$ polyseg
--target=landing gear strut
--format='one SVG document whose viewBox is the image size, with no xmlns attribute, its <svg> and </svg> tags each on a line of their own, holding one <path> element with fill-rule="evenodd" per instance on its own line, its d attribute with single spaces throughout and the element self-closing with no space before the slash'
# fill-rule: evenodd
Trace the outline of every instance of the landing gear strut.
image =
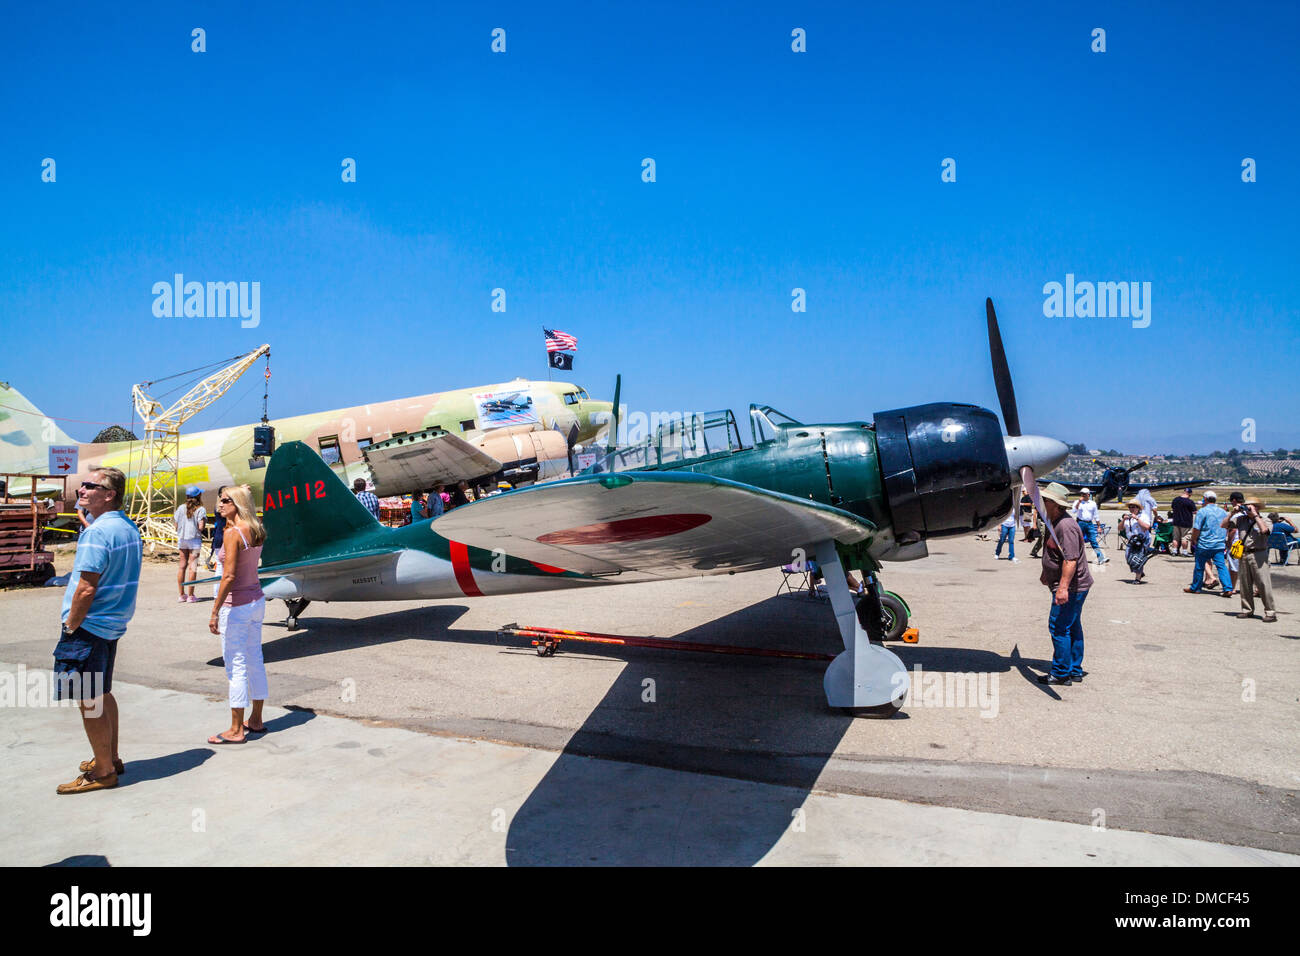
<svg viewBox="0 0 1300 956">
<path fill-rule="evenodd" d="M 834 539 L 827 539 L 816 544 L 813 549 L 815 559 L 820 567 L 845 648 L 832 662 L 825 674 L 823 683 L 828 702 L 832 707 L 843 708 L 855 716 L 874 717 L 890 717 L 900 709 L 910 686 L 907 670 L 898 657 L 884 647 L 883 611 L 874 576 L 864 571 L 865 594 L 862 599 L 866 628 L 860 620 L 847 585 Z"/>
<path fill-rule="evenodd" d="M 286 599 L 285 603 L 288 610 L 288 616 L 286 622 L 286 629 L 289 631 L 294 631 L 298 629 L 298 618 L 311 602 L 310 599 L 302 598 L 297 599 Z"/>
</svg>

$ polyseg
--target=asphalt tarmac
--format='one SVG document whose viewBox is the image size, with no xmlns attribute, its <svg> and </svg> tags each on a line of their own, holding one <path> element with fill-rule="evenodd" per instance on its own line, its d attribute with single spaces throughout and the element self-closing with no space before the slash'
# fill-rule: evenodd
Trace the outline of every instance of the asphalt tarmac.
<svg viewBox="0 0 1300 956">
<path fill-rule="evenodd" d="M 133 765 L 116 792 L 55 799 L 53 791 L 89 753 L 75 714 L 62 708 L 0 707 L 10 795 L 22 812 L 6 816 L 0 862 L 35 863 L 74 857 L 113 862 L 331 862 L 302 847 L 304 836 L 346 829 L 338 862 L 668 862 L 1119 863 L 1296 862 L 1296 858 L 1224 847 L 1300 853 L 1297 567 L 1275 571 L 1280 621 L 1237 620 L 1238 600 L 1181 593 L 1191 574 L 1191 559 L 1152 557 L 1145 585 L 1134 585 L 1114 548 L 1084 608 L 1087 680 L 1053 689 L 1036 683 L 1051 657 L 1045 624 L 1050 598 L 1024 545 L 1018 565 L 992 559 L 995 535 L 935 542 L 928 560 L 886 566 L 884 583 L 910 602 L 920 645 L 890 645 L 913 671 L 914 700 L 890 721 L 851 719 L 824 704 L 821 662 L 568 644 L 553 658 L 539 658 L 525 641 L 498 636 L 506 622 L 832 654 L 839 646 L 828 602 L 777 592 L 779 571 L 548 594 L 457 601 L 311 605 L 295 633 L 284 629 L 282 604 L 271 607 L 263 644 L 278 718 L 273 734 L 238 748 L 212 748 L 203 741 L 227 721 L 219 640 L 206 631 L 209 604 L 177 605 L 173 566 L 147 563 L 136 614 L 118 655 L 124 758 Z M 94 807 L 65 809 L 67 802 L 124 801 L 147 835 L 169 813 L 207 807 L 220 818 L 239 814 L 214 797 L 234 767 L 235 781 L 266 790 L 276 827 L 249 844 L 226 829 L 227 840 L 169 842 L 162 834 L 134 844 L 96 830 Z M 49 588 L 0 592 L 0 672 L 49 667 L 63 591 Z M 410 836 L 429 815 L 449 820 L 446 842 Z M 85 822 L 85 831 L 49 826 L 65 814 Z"/>
</svg>

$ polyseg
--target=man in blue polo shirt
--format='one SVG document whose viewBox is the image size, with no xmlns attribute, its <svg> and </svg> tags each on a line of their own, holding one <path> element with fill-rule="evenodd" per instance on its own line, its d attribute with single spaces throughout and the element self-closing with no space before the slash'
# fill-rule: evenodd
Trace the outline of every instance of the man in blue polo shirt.
<svg viewBox="0 0 1300 956">
<path fill-rule="evenodd" d="M 1195 559 L 1195 565 L 1191 586 L 1183 589 L 1187 593 L 1201 593 L 1206 561 L 1213 561 L 1220 579 L 1223 597 L 1229 597 L 1233 592 L 1230 576 L 1225 558 L 1226 542 L 1226 530 L 1220 526 L 1227 517 L 1227 513 L 1217 505 L 1216 492 L 1208 491 L 1204 494 L 1202 507 L 1197 511 L 1193 521 L 1191 541 Z"/>
<path fill-rule="evenodd" d="M 125 492 L 125 475 L 115 467 L 94 470 L 78 491 L 78 504 L 90 514 L 94 522 L 82 532 L 62 606 L 62 631 L 54 652 L 57 699 L 78 699 L 84 726 L 94 756 L 80 765 L 81 775 L 72 782 L 58 786 L 58 794 L 80 793 L 116 787 L 118 775 L 125 772 L 118 750 L 118 708 L 110 689 L 117 645 L 134 613 L 142 559 L 142 541 L 138 530 L 121 509 Z"/>
</svg>

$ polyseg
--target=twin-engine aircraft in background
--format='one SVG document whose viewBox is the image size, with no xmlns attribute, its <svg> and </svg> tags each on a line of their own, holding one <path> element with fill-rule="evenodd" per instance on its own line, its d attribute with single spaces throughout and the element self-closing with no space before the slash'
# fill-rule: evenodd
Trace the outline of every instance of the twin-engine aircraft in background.
<svg viewBox="0 0 1300 956">
<path fill-rule="evenodd" d="M 888 716 L 898 709 L 908 689 L 908 674 L 897 656 L 883 646 L 883 612 L 877 575 L 881 561 L 924 558 L 930 538 L 969 533 L 997 524 L 1011 510 L 1014 486 L 1060 465 L 1069 449 L 1056 439 L 1022 434 L 992 302 L 985 305 L 994 371 L 1007 434 L 992 411 L 968 404 L 935 403 L 877 413 L 873 423 L 804 424 L 765 406 L 750 406 L 751 443 L 744 444 L 735 418 L 729 410 L 669 423 L 643 444 L 612 450 L 579 476 L 502 493 L 398 529 L 379 525 L 308 444 L 284 444 L 271 460 L 262 504 L 268 535 L 261 572 L 266 596 L 289 601 L 291 628 L 309 602 L 472 597 L 744 571 L 781 566 L 805 555 L 820 564 L 845 648 L 828 669 L 823 683 L 829 704 L 859 713 Z M 862 570 L 867 581 L 861 621 L 845 580 L 844 565 Z"/>
<path fill-rule="evenodd" d="M 345 481 L 374 474 L 379 495 L 390 495 L 499 474 L 517 484 L 571 473 L 575 443 L 593 439 L 609 425 L 612 403 L 593 400 L 583 388 L 569 383 L 517 380 L 507 383 L 474 387 L 273 420 L 277 442 L 305 442 Z M 72 489 L 96 467 L 118 467 L 127 474 L 129 492 L 142 477 L 142 442 L 76 443 L 14 388 L 0 382 L 0 472 L 46 474 L 50 446 L 79 445 L 78 472 L 67 484 Z M 181 434 L 179 486 L 198 485 L 204 492 L 204 502 L 212 511 L 218 486 L 248 483 L 260 499 L 268 462 L 253 455 L 254 424 Z"/>
</svg>

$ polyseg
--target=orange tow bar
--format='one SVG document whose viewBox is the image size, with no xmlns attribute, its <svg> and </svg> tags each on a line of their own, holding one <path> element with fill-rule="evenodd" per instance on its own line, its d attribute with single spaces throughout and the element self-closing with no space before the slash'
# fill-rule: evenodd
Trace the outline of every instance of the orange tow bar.
<svg viewBox="0 0 1300 956">
<path fill-rule="evenodd" d="M 554 655 L 564 640 L 632 647 L 786 659 L 832 661 L 835 655 L 756 647 L 713 644 L 647 637 L 617 635 L 512 624 L 501 626 L 498 635 L 528 638 L 539 656 L 545 657 Z M 909 628 L 903 635 L 903 642 L 915 644 L 920 640 L 917 628 Z"/>
</svg>

